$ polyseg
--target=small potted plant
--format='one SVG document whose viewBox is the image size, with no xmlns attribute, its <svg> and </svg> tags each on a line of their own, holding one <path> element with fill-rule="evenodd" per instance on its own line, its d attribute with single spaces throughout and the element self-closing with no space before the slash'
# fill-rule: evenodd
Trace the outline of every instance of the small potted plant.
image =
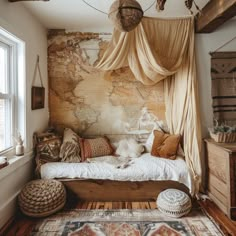
<svg viewBox="0 0 236 236">
<path fill-rule="evenodd" d="M 231 126 L 223 124 L 219 125 L 217 121 L 216 124 L 213 128 L 209 129 L 209 132 L 212 139 L 213 139 L 217 142 L 221 142 L 228 143 L 236 142 L 236 126 Z"/>
</svg>

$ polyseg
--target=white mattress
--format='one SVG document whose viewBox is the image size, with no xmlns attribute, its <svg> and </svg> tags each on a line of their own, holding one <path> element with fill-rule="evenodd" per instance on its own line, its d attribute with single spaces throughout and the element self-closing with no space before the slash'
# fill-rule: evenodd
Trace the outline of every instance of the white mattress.
<svg viewBox="0 0 236 236">
<path fill-rule="evenodd" d="M 111 156 L 107 156 L 99 158 L 93 158 L 91 163 L 69 163 L 61 162 L 47 163 L 41 166 L 41 178 L 45 179 L 58 178 L 69 178 L 92 179 L 103 179 L 122 181 L 137 181 L 160 180 L 170 180 L 177 181 L 186 185 L 189 189 L 191 194 L 194 191 L 190 172 L 184 160 L 178 157 L 176 160 L 169 160 L 162 158 L 153 157 L 150 153 L 146 153 L 138 158 L 132 159 L 128 167 L 124 168 L 117 168 L 118 165 L 125 163 L 121 159 Z"/>
</svg>

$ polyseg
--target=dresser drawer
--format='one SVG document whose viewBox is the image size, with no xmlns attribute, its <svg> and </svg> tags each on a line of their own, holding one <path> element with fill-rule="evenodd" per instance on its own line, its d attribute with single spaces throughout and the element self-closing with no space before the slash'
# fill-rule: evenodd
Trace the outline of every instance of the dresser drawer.
<svg viewBox="0 0 236 236">
<path fill-rule="evenodd" d="M 218 190 L 218 192 L 222 194 L 226 198 L 228 190 L 228 185 L 220 180 L 213 174 L 211 174 L 211 171 L 208 176 L 208 184 L 209 188 L 211 186 Z"/>
<path fill-rule="evenodd" d="M 210 173 L 216 176 L 216 178 L 226 184 L 227 184 L 227 172 L 228 158 L 228 154 L 223 151 L 222 150 L 218 152 L 214 151 L 211 147 L 209 147 L 208 152 L 208 166 Z"/>
<path fill-rule="evenodd" d="M 206 151 L 207 161 L 208 169 L 207 167 L 208 185 L 208 193 L 210 197 L 218 206 L 224 213 L 228 215 L 228 217 L 235 220 L 236 216 L 236 183 L 236 143 L 217 143 L 210 139 L 205 139 L 206 147 Z"/>
<path fill-rule="evenodd" d="M 228 200 L 227 197 L 227 185 L 221 181 L 217 179 L 214 175 L 210 174 L 209 173 L 208 186 L 208 192 L 209 192 L 216 197 L 219 202 L 226 207 L 227 205 Z"/>
</svg>

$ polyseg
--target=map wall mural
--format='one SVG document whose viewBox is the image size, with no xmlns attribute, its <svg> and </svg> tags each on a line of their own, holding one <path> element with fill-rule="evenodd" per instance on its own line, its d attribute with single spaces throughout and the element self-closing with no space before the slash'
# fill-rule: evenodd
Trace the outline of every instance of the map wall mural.
<svg viewBox="0 0 236 236">
<path fill-rule="evenodd" d="M 50 30 L 48 36 L 48 64 L 49 86 L 49 97 L 50 125 L 60 130 L 65 127 L 70 127 L 83 136 L 109 134 L 113 135 L 120 134 L 137 134 L 144 133 L 153 129 L 153 120 L 165 120 L 165 111 L 163 87 L 163 83 L 161 82 L 153 86 L 146 86 L 136 80 L 128 67 L 108 72 L 101 71 L 95 68 L 96 63 L 98 62 L 105 50 L 111 36 L 110 34 L 83 33 L 77 32 L 66 32 L 63 30 Z"/>
</svg>

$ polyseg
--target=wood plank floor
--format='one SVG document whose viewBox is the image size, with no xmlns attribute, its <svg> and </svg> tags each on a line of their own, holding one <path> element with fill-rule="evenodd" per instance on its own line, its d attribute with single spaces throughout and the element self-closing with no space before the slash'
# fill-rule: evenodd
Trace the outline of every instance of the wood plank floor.
<svg viewBox="0 0 236 236">
<path fill-rule="evenodd" d="M 76 208 L 79 209 L 89 209 L 87 210 L 96 209 L 156 209 L 156 203 L 154 202 L 81 202 L 77 204 Z"/>
<path fill-rule="evenodd" d="M 236 221 L 233 221 L 228 218 L 215 204 L 214 202 L 207 200 L 205 201 L 199 201 L 199 205 L 206 210 L 206 211 L 214 220 L 220 227 L 225 234 L 228 235 L 232 236 L 236 236 Z"/>
<path fill-rule="evenodd" d="M 87 210 L 94 209 L 156 209 L 156 204 L 153 200 L 153 202 L 83 202 L 73 201 L 75 202 L 70 202 L 69 207 L 67 204 L 66 209 L 75 209 L 73 208 L 82 209 L 89 209 Z M 221 227 L 225 234 L 229 236 L 236 236 L 236 221 L 232 221 L 227 218 L 223 213 L 214 203 L 209 201 L 199 202 L 199 203 L 208 213 Z M 26 236 L 30 235 L 31 230 L 38 221 L 38 219 L 35 219 L 25 216 L 19 212 L 16 216 L 14 220 L 10 225 L 5 232 L 0 233 L 0 235 L 5 236 Z"/>
</svg>

